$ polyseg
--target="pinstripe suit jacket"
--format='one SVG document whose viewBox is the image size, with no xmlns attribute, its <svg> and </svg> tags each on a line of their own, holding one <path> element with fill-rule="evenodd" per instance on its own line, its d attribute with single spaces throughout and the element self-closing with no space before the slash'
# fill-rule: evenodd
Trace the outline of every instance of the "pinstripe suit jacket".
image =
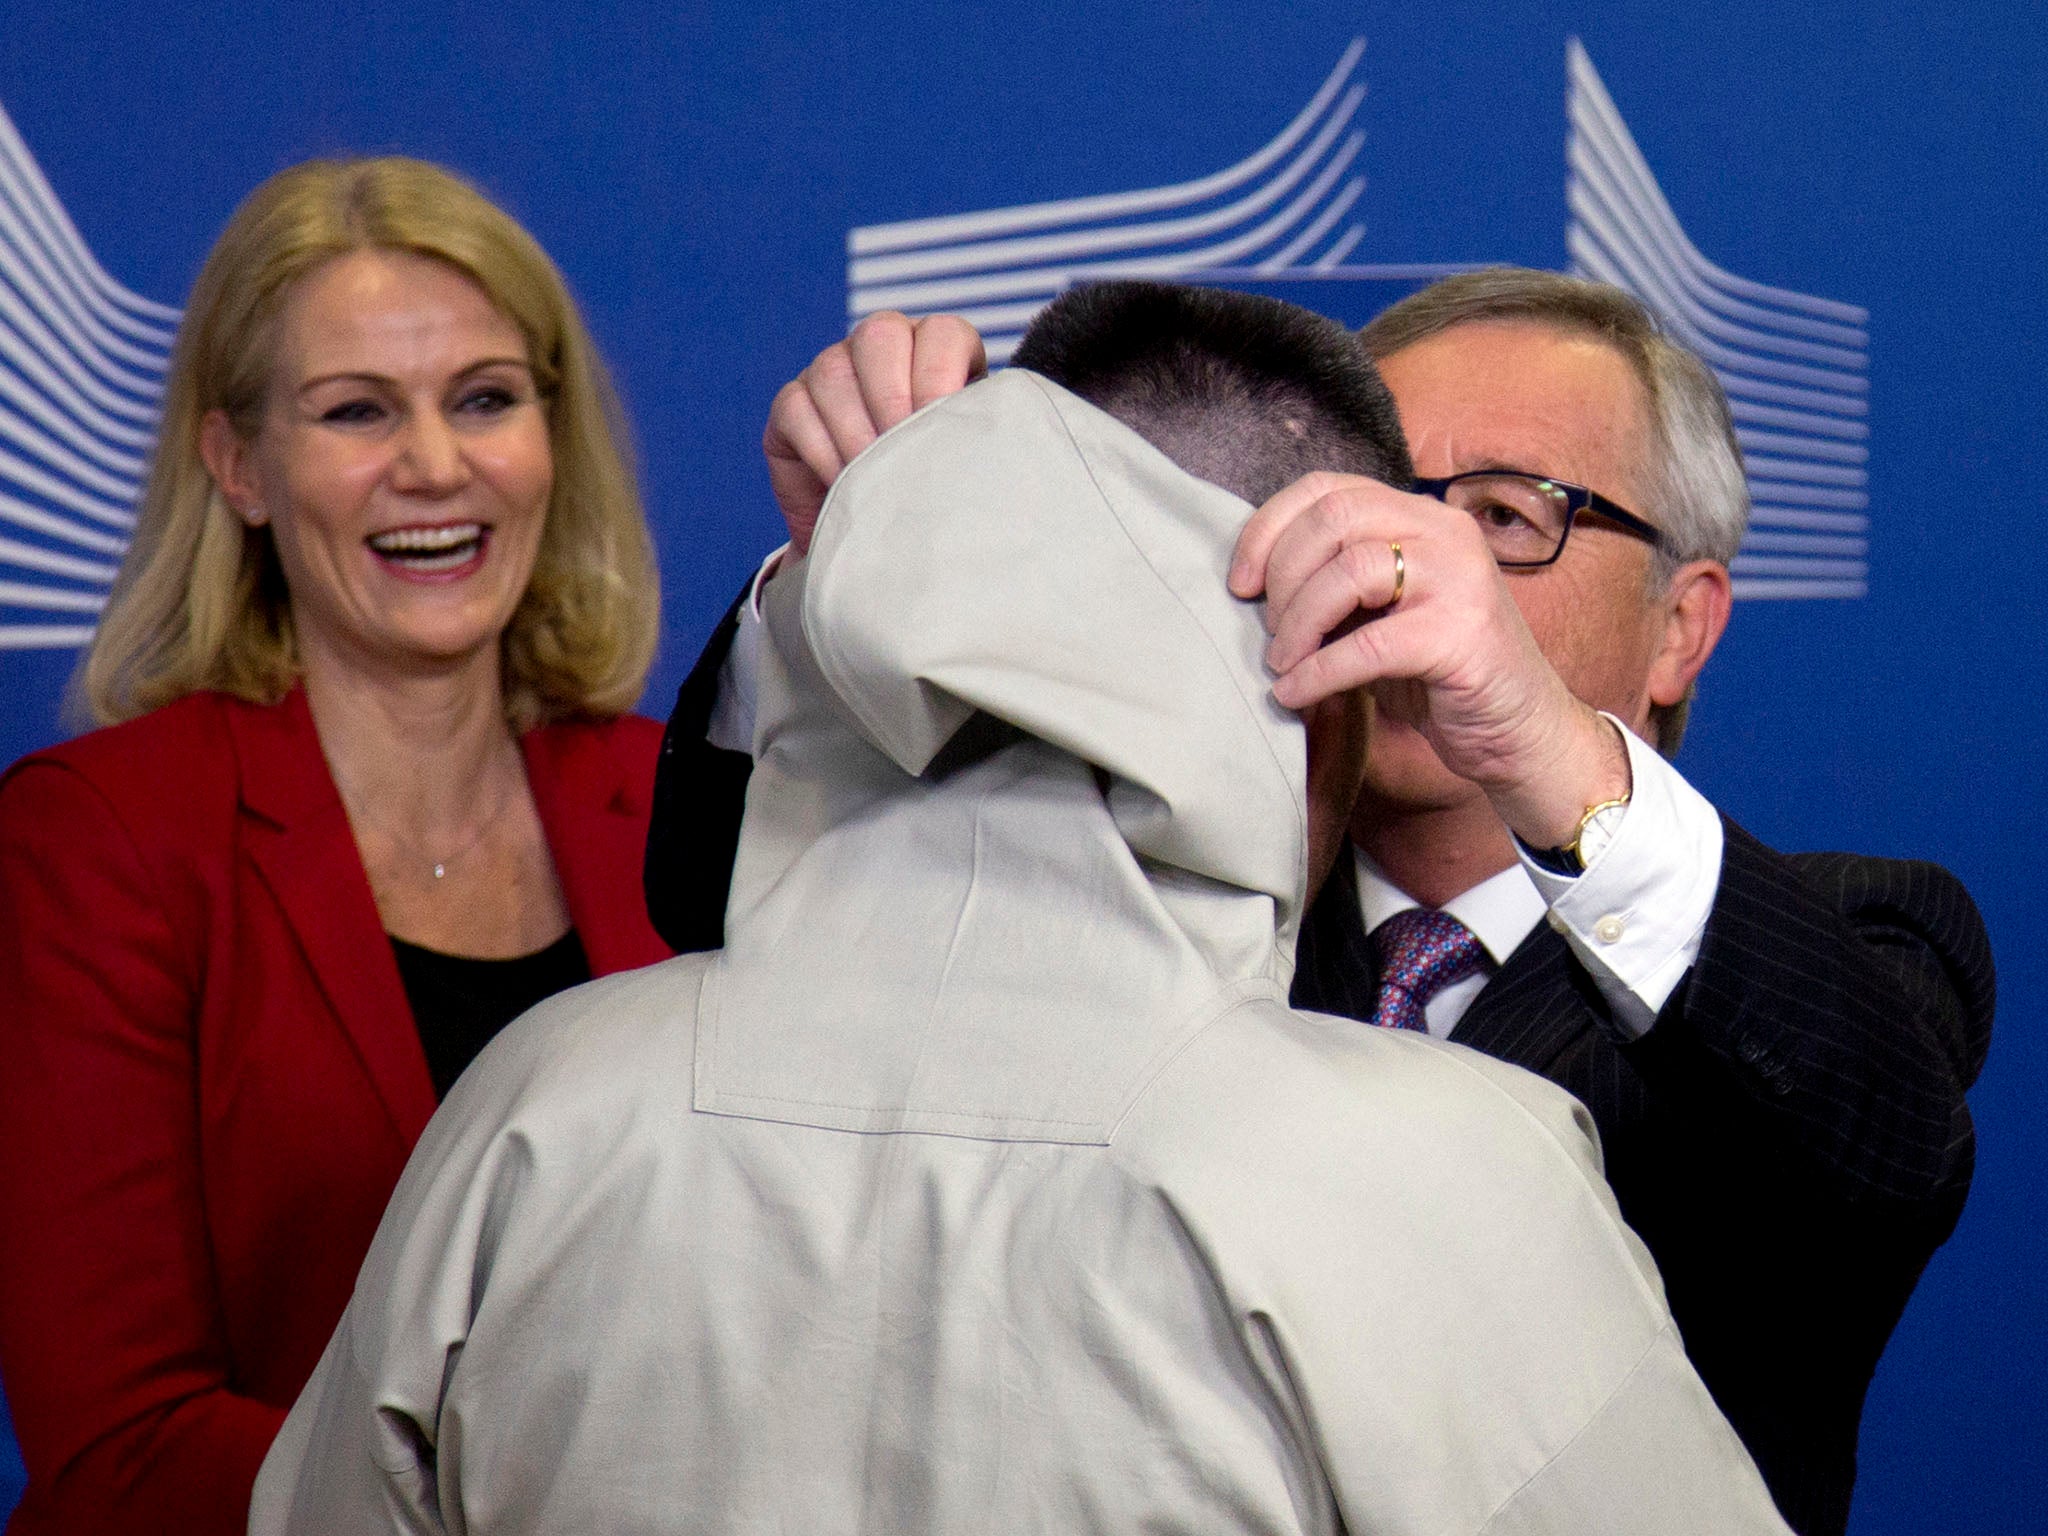
<svg viewBox="0 0 2048 1536">
<path fill-rule="evenodd" d="M 1790 1524 L 1810 1536 L 1846 1528 L 1861 1404 L 1877 1360 L 1928 1258 L 1953 1229 L 1968 1190 L 1975 1143 L 1963 1092 L 1977 1077 L 1988 1042 L 1995 990 L 1988 939 L 1971 899 L 1952 875 L 1933 865 L 1836 854 L 1779 855 L 1728 822 L 1721 882 L 1698 960 L 1646 1036 L 1624 1042 L 1593 983 L 1549 925 L 1539 924 L 1473 1002 L 1451 1038 L 1539 1073 L 1573 1092 L 1595 1115 L 1621 1211 L 1655 1254 L 1691 1358 L 1756 1459 Z M 1292 998 L 1295 1005 L 1364 1019 L 1371 1014 L 1378 981 L 1345 858 L 1304 925 Z"/>
</svg>

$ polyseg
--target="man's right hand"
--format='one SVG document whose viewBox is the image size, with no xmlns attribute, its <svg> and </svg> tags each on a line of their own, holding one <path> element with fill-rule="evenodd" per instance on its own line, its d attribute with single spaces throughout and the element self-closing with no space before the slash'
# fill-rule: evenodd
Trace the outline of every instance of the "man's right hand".
<svg viewBox="0 0 2048 1536">
<path fill-rule="evenodd" d="M 1570 840 L 1586 807 L 1630 794 L 1630 762 L 1620 734 L 1573 693 L 1538 645 L 1472 516 L 1443 503 L 1356 475 L 1311 473 L 1283 489 L 1256 511 L 1239 537 L 1228 583 L 1238 597 L 1265 596 L 1276 701 L 1299 711 L 1351 689 L 1371 688 L 1382 716 L 1419 729 L 1446 769 L 1483 787 L 1502 821 L 1531 848 L 1552 848 Z M 1402 549 L 1398 578 L 1393 550 Z"/>
<path fill-rule="evenodd" d="M 967 321 L 949 314 L 912 319 L 891 310 L 865 316 L 845 339 L 823 350 L 801 374 L 777 392 L 762 440 L 771 484 L 786 521 L 792 548 L 799 556 L 807 551 L 827 491 L 847 464 L 880 435 L 926 404 L 955 392 L 987 372 L 986 354 L 978 333 Z"/>
</svg>

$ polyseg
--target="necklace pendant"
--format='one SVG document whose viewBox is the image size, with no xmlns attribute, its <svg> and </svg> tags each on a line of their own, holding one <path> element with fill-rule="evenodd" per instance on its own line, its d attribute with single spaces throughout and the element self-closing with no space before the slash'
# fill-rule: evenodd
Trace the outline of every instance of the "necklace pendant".
<svg viewBox="0 0 2048 1536">
<path fill-rule="evenodd" d="M 445 876 L 445 864 L 436 862 L 433 866 L 433 877 L 437 880 L 442 880 Z"/>
</svg>

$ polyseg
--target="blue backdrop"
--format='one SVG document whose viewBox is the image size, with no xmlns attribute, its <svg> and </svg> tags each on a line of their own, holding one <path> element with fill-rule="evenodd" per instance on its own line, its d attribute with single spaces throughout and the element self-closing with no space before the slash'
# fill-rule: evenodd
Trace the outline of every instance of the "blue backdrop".
<svg viewBox="0 0 2048 1536">
<path fill-rule="evenodd" d="M 1981 1139 L 1976 1188 L 1958 1234 L 1933 1262 L 1881 1369 L 1866 1417 L 1854 1531 L 2001 1533 L 2048 1528 L 2044 1159 L 2041 926 L 2044 611 L 2042 322 L 2048 25 L 2040 8 L 1967 1 L 1917 16 L 1843 3 L 1476 5 L 1138 3 L 1124 7 L 798 4 L 720 9 L 619 0 L 586 17 L 556 4 L 62 5 L 0 4 L 0 106 L 105 271 L 145 299 L 176 306 L 234 202 L 269 171 L 316 152 L 398 149 L 463 168 L 527 222 L 570 277 L 631 408 L 666 580 L 666 634 L 647 705 L 659 714 L 718 612 L 778 531 L 756 445 L 772 391 L 862 308 L 894 298 L 976 304 L 1001 336 L 1044 294 L 949 253 L 944 236 L 875 226 L 1199 182 L 1280 146 L 1227 185 L 1010 219 L 1005 227 L 1044 242 L 1042 289 L 1094 260 L 1218 268 L 1357 322 L 1440 266 L 1492 260 L 1609 270 L 1682 312 L 1688 290 L 1709 297 L 1684 323 L 1779 393 L 1752 391 L 1748 448 L 1764 514 L 1740 571 L 1746 598 L 1707 676 L 1682 765 L 1717 802 L 1774 844 L 1938 857 L 1970 883 L 1993 930 L 2004 999 L 1989 1067 L 1972 1100 Z M 71 453 L 12 395 L 0 422 L 0 762 L 49 740 L 75 648 L 59 632 L 89 623 L 129 451 L 104 436 Z M 17 160 L 13 246 L 35 246 Z M 147 374 L 147 325 L 121 332 Z M 35 308 L 33 271 L 0 289 Z M 0 1450 L 0 1508 L 19 1490 Z"/>
</svg>

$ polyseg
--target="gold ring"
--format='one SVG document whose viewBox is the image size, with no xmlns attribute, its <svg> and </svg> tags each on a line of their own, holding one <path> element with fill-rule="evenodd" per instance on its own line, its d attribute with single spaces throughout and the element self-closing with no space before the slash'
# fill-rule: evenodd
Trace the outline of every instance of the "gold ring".
<svg viewBox="0 0 2048 1536">
<path fill-rule="evenodd" d="M 1405 589 L 1406 566 L 1401 544 L 1397 541 L 1390 541 L 1389 546 L 1393 561 L 1393 580 L 1392 591 L 1386 606 L 1391 607 L 1399 602 Z"/>
</svg>

